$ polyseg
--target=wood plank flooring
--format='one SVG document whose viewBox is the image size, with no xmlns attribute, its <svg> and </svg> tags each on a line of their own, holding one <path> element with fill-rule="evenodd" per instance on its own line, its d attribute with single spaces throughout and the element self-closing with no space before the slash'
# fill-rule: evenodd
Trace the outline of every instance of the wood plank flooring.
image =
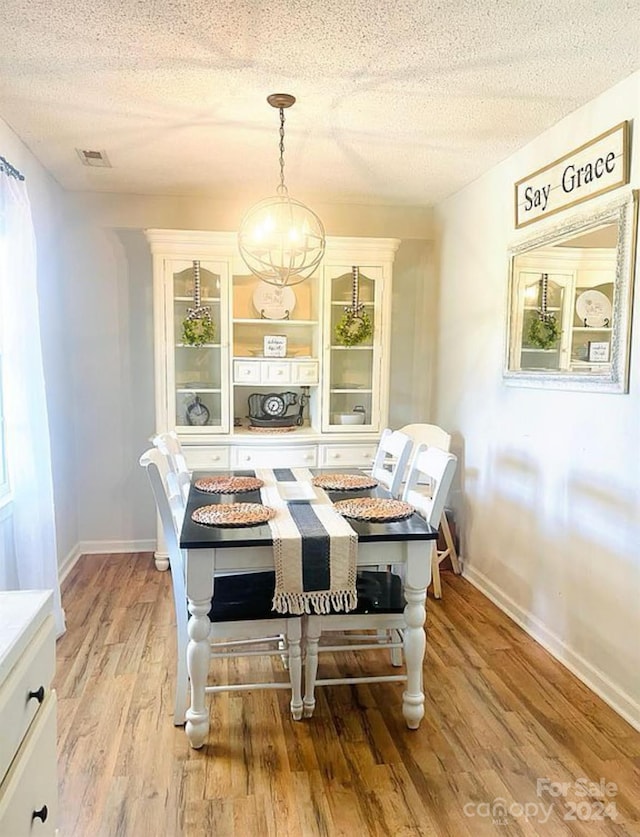
<svg viewBox="0 0 640 837">
<path fill-rule="evenodd" d="M 449 837 L 483 837 L 487 835 L 640 835 L 640 733 L 635 731 L 461 577 L 443 572 L 443 600 L 429 600 L 427 656 L 425 666 L 426 714 L 419 731 L 408 731 L 401 716 L 401 683 L 319 688 L 315 717 L 296 723 L 289 718 L 287 692 L 259 691 L 211 696 L 211 736 L 202 751 L 190 750 L 183 729 L 172 726 L 172 705 L 175 649 L 170 574 L 156 572 L 150 553 L 83 557 L 62 586 L 68 629 L 57 648 L 60 837 L 264 837 L 281 834 L 302 837 L 445 835 Z M 324 671 L 387 669 L 386 653 L 354 653 L 340 659 L 322 655 Z M 262 666 L 281 666 L 279 658 L 229 664 L 227 675 L 242 677 L 245 665 L 255 678 Z M 601 779 L 617 787 L 603 789 Z"/>
</svg>

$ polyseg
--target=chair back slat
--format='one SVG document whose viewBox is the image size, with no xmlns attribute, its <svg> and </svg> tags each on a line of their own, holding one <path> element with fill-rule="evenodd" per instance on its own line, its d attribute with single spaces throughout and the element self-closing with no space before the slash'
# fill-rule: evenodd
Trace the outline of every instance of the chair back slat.
<svg viewBox="0 0 640 837">
<path fill-rule="evenodd" d="M 412 442 L 411 438 L 404 433 L 386 428 L 383 432 L 378 447 L 371 472 L 373 477 L 386 487 L 393 496 L 398 496 L 405 471 L 411 454 Z"/>
</svg>

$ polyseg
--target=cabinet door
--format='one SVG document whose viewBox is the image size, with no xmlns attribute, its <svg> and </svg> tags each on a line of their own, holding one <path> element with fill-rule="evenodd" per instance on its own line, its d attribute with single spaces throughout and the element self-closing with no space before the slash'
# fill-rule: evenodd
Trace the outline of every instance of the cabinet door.
<svg viewBox="0 0 640 837">
<path fill-rule="evenodd" d="M 165 263 L 165 292 L 166 398 L 167 426 L 176 428 L 177 433 L 201 434 L 215 432 L 229 432 L 228 292 L 229 280 L 228 264 L 223 262 L 200 260 L 201 305 L 209 309 L 214 328 L 213 340 L 194 346 L 182 329 L 190 308 L 194 308 L 194 262 L 181 259 L 168 259 Z"/>
<path fill-rule="evenodd" d="M 574 277 L 572 272 L 556 272 L 547 274 L 547 313 L 553 316 L 560 330 L 559 336 L 551 342 L 545 341 L 536 328 L 540 320 L 540 312 L 542 305 L 542 272 L 534 270 L 523 270 L 518 274 L 515 319 L 516 327 L 513 331 L 513 343 L 511 347 L 512 366 L 524 370 L 557 370 L 568 368 L 571 337 L 570 319 Z"/>
<path fill-rule="evenodd" d="M 387 382 L 382 363 L 383 351 L 388 357 L 388 331 L 384 309 L 388 304 L 384 291 L 383 268 L 375 265 L 359 266 L 359 302 L 364 304 L 364 312 L 373 327 L 371 335 L 355 345 L 346 346 L 341 341 L 337 329 L 352 299 L 352 267 L 347 265 L 325 267 L 325 289 L 323 403 L 322 430 L 326 432 L 358 432 L 364 429 L 378 431 L 385 419 Z"/>
</svg>

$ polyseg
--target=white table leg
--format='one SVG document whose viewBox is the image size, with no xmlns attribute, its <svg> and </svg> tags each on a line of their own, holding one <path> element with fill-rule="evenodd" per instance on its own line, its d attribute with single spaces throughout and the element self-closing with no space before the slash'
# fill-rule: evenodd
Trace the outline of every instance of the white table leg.
<svg viewBox="0 0 640 837">
<path fill-rule="evenodd" d="M 211 597 L 204 600 L 188 600 L 188 608 L 191 615 L 188 625 L 188 630 L 190 638 L 187 649 L 187 664 L 191 685 L 191 705 L 186 714 L 186 731 L 191 747 L 197 749 L 202 747 L 207 737 L 209 729 L 209 714 L 205 701 L 206 694 L 205 689 L 207 681 L 210 658 L 209 636 L 211 625 L 208 615 L 211 605 Z"/>
<path fill-rule="evenodd" d="M 405 592 L 406 604 L 404 614 L 406 625 L 403 644 L 407 678 L 407 684 L 403 696 L 403 712 L 407 725 L 411 729 L 417 729 L 424 715 L 423 666 L 426 647 L 425 623 L 426 617 L 426 591 L 431 579 L 431 557 L 435 552 L 435 541 L 428 544 L 406 543 L 407 557 L 407 564 L 405 582 Z"/>
<path fill-rule="evenodd" d="M 404 612 L 407 627 L 404 632 L 404 653 L 407 676 L 407 685 L 403 695 L 403 713 L 409 729 L 417 729 L 424 715 L 424 697 L 422 677 L 422 669 L 426 646 L 426 639 L 424 628 L 426 613 L 425 606 L 426 588 L 419 589 L 405 588 L 405 595 L 407 602 Z"/>
<path fill-rule="evenodd" d="M 188 627 L 189 640 L 187 648 L 187 665 L 191 686 L 191 704 L 186 713 L 186 721 L 185 730 L 191 746 L 196 749 L 200 748 L 204 745 L 209 729 L 209 715 L 205 700 L 211 650 L 209 640 L 211 625 L 208 615 L 211 608 L 214 582 L 215 551 L 207 549 L 187 550 L 185 574 L 186 591 L 190 616 Z"/>
<path fill-rule="evenodd" d="M 157 571 L 167 571 L 169 568 L 169 558 L 166 543 L 164 538 L 163 527 L 158 515 L 157 522 L 157 548 L 154 554 L 154 559 Z"/>
</svg>

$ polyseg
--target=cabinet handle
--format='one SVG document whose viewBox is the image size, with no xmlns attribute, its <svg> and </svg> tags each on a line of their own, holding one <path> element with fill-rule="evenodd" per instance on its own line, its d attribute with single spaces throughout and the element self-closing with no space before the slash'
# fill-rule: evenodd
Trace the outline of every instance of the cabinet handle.
<svg viewBox="0 0 640 837">
<path fill-rule="evenodd" d="M 42 823 L 46 822 L 48 815 L 48 807 L 44 804 L 41 809 L 37 811 L 33 811 L 32 816 L 32 823 L 36 819 L 40 819 Z"/>
<path fill-rule="evenodd" d="M 36 691 L 29 691 L 27 699 L 27 702 L 34 698 L 38 701 L 41 705 L 44 699 L 44 695 L 45 691 L 44 686 L 41 685 Z M 45 808 L 46 811 L 46 805 Z"/>
<path fill-rule="evenodd" d="M 244 459 L 246 460 L 244 461 L 251 461 L 251 456 L 249 455 L 245 455 Z"/>
</svg>

